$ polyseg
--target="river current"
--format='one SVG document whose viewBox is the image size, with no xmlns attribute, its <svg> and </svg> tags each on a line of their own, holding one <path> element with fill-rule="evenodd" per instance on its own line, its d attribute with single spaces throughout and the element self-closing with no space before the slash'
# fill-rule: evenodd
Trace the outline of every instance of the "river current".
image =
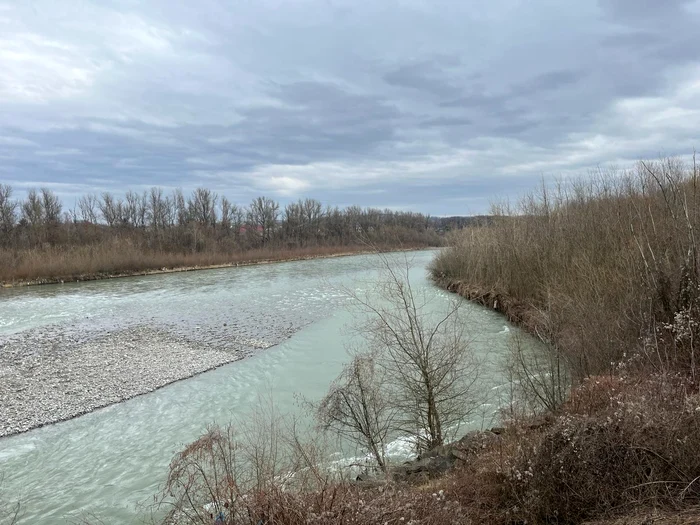
<svg viewBox="0 0 700 525">
<path fill-rule="evenodd" d="M 20 523 L 74 523 L 94 515 L 105 523 L 141 523 L 148 513 L 145 509 L 163 482 L 172 456 L 203 433 L 208 424 L 242 417 L 264 396 L 270 396 L 281 413 L 298 412 L 296 393 L 312 400 L 320 399 L 347 359 L 348 325 L 353 318 L 341 288 L 362 289 L 376 273 L 377 256 L 356 256 L 69 284 L 0 291 L 0 338 L 54 338 L 59 341 L 67 333 L 82 337 L 117 328 L 143 325 L 182 335 L 206 345 L 225 348 L 234 333 L 239 340 L 250 340 L 246 353 L 248 357 L 120 403 L 103 408 L 77 418 L 0 439 L 0 501 L 21 502 Z M 497 389 L 501 382 L 498 364 L 511 338 L 519 332 L 494 311 L 466 303 L 475 351 L 488 361 L 488 388 Z M 444 302 L 453 297 L 430 283 L 426 270 L 434 251 L 410 252 L 412 284 Z M 475 427 L 491 424 L 489 418 L 471 423 Z M 411 453 L 394 445 L 395 454 Z"/>
</svg>

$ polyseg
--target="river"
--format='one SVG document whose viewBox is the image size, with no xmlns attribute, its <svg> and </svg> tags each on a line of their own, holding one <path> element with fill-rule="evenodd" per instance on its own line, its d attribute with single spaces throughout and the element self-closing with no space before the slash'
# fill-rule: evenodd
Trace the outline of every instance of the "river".
<svg viewBox="0 0 700 525">
<path fill-rule="evenodd" d="M 147 326 L 184 334 L 203 345 L 225 348 L 230 339 L 261 341 L 265 344 L 248 344 L 243 359 L 70 420 L 0 439 L 0 500 L 22 502 L 21 523 L 73 523 L 93 515 L 107 523 L 140 523 L 146 514 L 142 505 L 149 503 L 166 476 L 169 461 L 181 447 L 197 438 L 211 422 L 224 423 L 249 411 L 262 396 L 270 395 L 281 412 L 297 412 L 295 394 L 319 400 L 346 360 L 347 325 L 353 319 L 347 308 L 347 300 L 337 287 L 362 288 L 375 273 L 376 256 L 345 257 L 69 284 L 0 291 L 0 338 L 38 338 L 62 341 L 61 336 L 67 333 L 89 338 L 91 334 L 133 326 Z M 511 337 L 519 332 L 495 312 L 467 303 L 474 349 L 492 363 L 488 378 L 495 388 L 500 381 L 496 364 Z M 426 268 L 435 252 L 411 252 L 413 285 L 447 301 L 450 296 L 428 282 Z"/>
</svg>

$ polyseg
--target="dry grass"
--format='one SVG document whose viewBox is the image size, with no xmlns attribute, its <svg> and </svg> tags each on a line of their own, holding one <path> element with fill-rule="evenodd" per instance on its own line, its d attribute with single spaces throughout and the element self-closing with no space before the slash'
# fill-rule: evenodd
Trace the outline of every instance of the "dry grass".
<svg viewBox="0 0 700 525">
<path fill-rule="evenodd" d="M 227 510 L 228 523 L 258 525 L 262 519 L 271 524 L 441 524 L 448 523 L 468 525 L 575 524 L 591 521 L 597 525 L 650 524 L 687 525 L 700 515 L 700 397 L 695 387 L 678 375 L 641 378 L 627 376 L 592 378 L 580 386 L 559 416 L 515 421 L 455 471 L 417 486 L 385 482 L 365 484 L 340 479 L 323 467 L 328 452 L 317 444 L 303 443 L 288 430 L 269 426 L 253 435 L 213 428 L 173 460 L 166 488 L 172 511 L 165 523 L 179 515 L 182 523 L 211 523 L 211 518 L 202 504 L 213 501 Z"/>
<path fill-rule="evenodd" d="M 507 505 L 516 519 L 537 523 L 580 523 L 584 520 L 636 511 L 640 506 L 678 512 L 687 507 L 700 504 L 700 487 L 696 484 L 700 476 L 700 399 L 693 387 L 680 377 L 657 376 L 642 380 L 620 378 L 612 383 L 593 380 L 584 384 L 567 410 L 550 425 L 536 431 L 515 430 L 517 449 L 506 461 L 503 472 L 503 482 L 507 488 Z"/>
<path fill-rule="evenodd" d="M 0 251 L 0 283 L 15 284 L 38 282 L 52 282 L 99 279 L 108 277 L 139 274 L 169 270 L 202 268 L 231 265 L 241 265 L 265 262 L 283 261 L 368 252 L 367 245 L 334 246 L 322 246 L 288 249 L 254 249 L 232 252 L 179 252 L 144 250 L 131 239 L 117 239 L 93 245 L 69 247 L 50 247 L 19 251 Z M 385 245 L 385 249 L 399 248 L 404 249 L 426 247 L 418 245 Z"/>
<path fill-rule="evenodd" d="M 289 420 L 261 410 L 240 426 L 213 427 L 174 458 L 158 504 L 158 509 L 168 511 L 162 524 L 211 524 L 218 513 L 223 511 L 226 523 L 258 525 L 262 523 L 292 525 L 325 524 L 364 524 L 375 523 L 408 524 L 481 523 L 466 515 L 466 508 L 454 498 L 448 498 L 444 489 L 417 488 L 381 482 L 367 486 L 347 481 L 327 468 L 328 454 L 322 439 L 317 436 L 302 441 Z"/>
<path fill-rule="evenodd" d="M 582 525 L 696 525 L 700 524 L 700 506 L 679 511 L 642 510 L 623 517 L 593 521 L 589 521 Z"/>
<path fill-rule="evenodd" d="M 561 184 L 554 190 L 545 189 L 524 199 L 516 209 L 498 206 L 492 226 L 458 232 L 452 239 L 452 246 L 441 253 L 433 267 L 434 276 L 444 284 L 470 291 L 468 295 L 500 299 L 500 306 L 516 320 L 525 320 L 528 328 L 563 351 L 575 380 L 579 381 L 587 376 L 614 372 L 615 365 L 640 349 L 639 338 L 646 338 L 644 356 L 649 366 L 670 371 L 680 366 L 695 375 L 695 319 L 698 312 L 698 265 L 695 232 L 700 226 L 698 170 L 671 158 L 654 163 L 641 163 L 636 171 L 620 173 L 596 173 L 589 178 Z"/>
</svg>

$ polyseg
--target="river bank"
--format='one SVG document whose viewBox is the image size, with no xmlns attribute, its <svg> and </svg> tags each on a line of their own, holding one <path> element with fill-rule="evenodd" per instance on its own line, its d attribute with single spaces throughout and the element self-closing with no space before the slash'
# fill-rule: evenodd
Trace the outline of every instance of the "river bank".
<svg viewBox="0 0 700 525">
<path fill-rule="evenodd" d="M 130 334 L 140 326 L 149 329 L 136 337 L 134 353 L 142 347 L 147 357 L 158 333 L 166 332 L 160 347 L 185 337 L 184 345 L 232 353 L 241 348 L 230 341 L 235 337 L 276 345 L 262 351 L 263 345 L 243 351 L 243 359 L 122 402 L 58 424 L 0 439 L 0 476 L 5 475 L 0 491 L 8 502 L 22 502 L 21 523 L 39 521 L 54 523 L 97 522 L 93 514 L 106 523 L 138 523 L 147 518 L 143 504 L 150 505 L 163 482 L 174 454 L 196 439 L 212 423 L 224 424 L 233 418 L 262 417 L 260 406 L 272 398 L 277 411 L 301 418 L 306 412 L 298 399 L 321 399 L 346 361 L 347 324 L 353 319 L 339 288 L 356 287 L 375 279 L 376 256 L 357 256 L 202 272 L 186 272 L 155 277 L 111 280 L 7 290 L 0 301 L 0 338 L 20 338 L 35 333 L 24 345 L 30 353 L 38 335 L 57 346 L 47 350 L 55 360 L 78 345 L 88 352 L 104 336 L 113 334 L 126 343 Z M 483 358 L 504 350 L 503 319 L 494 313 L 474 306 L 473 317 L 479 332 L 475 348 Z M 413 285 L 437 296 L 434 305 L 439 306 L 446 294 L 430 285 L 425 270 L 435 252 L 423 251 L 410 254 Z M 147 368 L 170 356 L 162 347 L 153 359 L 142 359 Z"/>
<path fill-rule="evenodd" d="M 528 333 L 536 337 L 542 325 L 542 320 L 536 308 L 518 300 L 509 295 L 490 288 L 476 286 L 457 279 L 433 276 L 432 280 L 438 287 L 460 296 L 465 299 L 500 313 L 512 323 Z"/>
<path fill-rule="evenodd" d="M 32 279 L 4 281 L 0 280 L 0 288 L 12 288 L 43 285 L 48 284 L 59 284 L 122 278 L 128 277 L 145 276 L 184 272 L 220 269 L 278 263 L 330 258 L 343 257 L 381 252 L 389 252 L 410 251 L 418 249 L 430 249 L 436 247 L 422 246 L 377 248 L 370 249 L 366 246 L 334 248 L 316 248 L 305 250 L 283 251 L 274 253 L 259 251 L 240 254 L 236 257 L 227 257 L 232 261 L 212 264 L 185 265 L 168 267 L 152 268 L 148 267 L 125 271 L 114 272 L 66 273 Z"/>
</svg>

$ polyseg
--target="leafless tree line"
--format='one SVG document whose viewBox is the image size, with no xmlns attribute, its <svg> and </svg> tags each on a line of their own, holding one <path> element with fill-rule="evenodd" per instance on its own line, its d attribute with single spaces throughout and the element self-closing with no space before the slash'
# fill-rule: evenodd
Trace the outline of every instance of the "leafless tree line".
<svg viewBox="0 0 700 525">
<path fill-rule="evenodd" d="M 154 187 L 141 193 L 129 190 L 122 197 L 109 192 L 87 194 L 78 198 L 72 208 L 66 208 L 56 194 L 48 188 L 30 189 L 24 199 L 15 199 L 12 186 L 0 183 L 0 247 L 29 248 L 45 244 L 84 244 L 114 233 L 140 232 L 148 236 L 150 247 L 192 249 L 198 251 L 210 249 L 212 241 L 245 248 L 271 245 L 284 248 L 331 244 L 350 244 L 360 233 L 378 235 L 381 230 L 389 228 L 419 236 L 433 233 L 430 217 L 419 213 L 399 212 L 354 206 L 343 209 L 323 205 L 317 200 L 307 198 L 282 206 L 272 198 L 256 197 L 246 206 L 234 203 L 226 197 L 206 188 L 197 188 L 188 196 L 178 189 L 168 195 L 162 188 Z"/>
</svg>

